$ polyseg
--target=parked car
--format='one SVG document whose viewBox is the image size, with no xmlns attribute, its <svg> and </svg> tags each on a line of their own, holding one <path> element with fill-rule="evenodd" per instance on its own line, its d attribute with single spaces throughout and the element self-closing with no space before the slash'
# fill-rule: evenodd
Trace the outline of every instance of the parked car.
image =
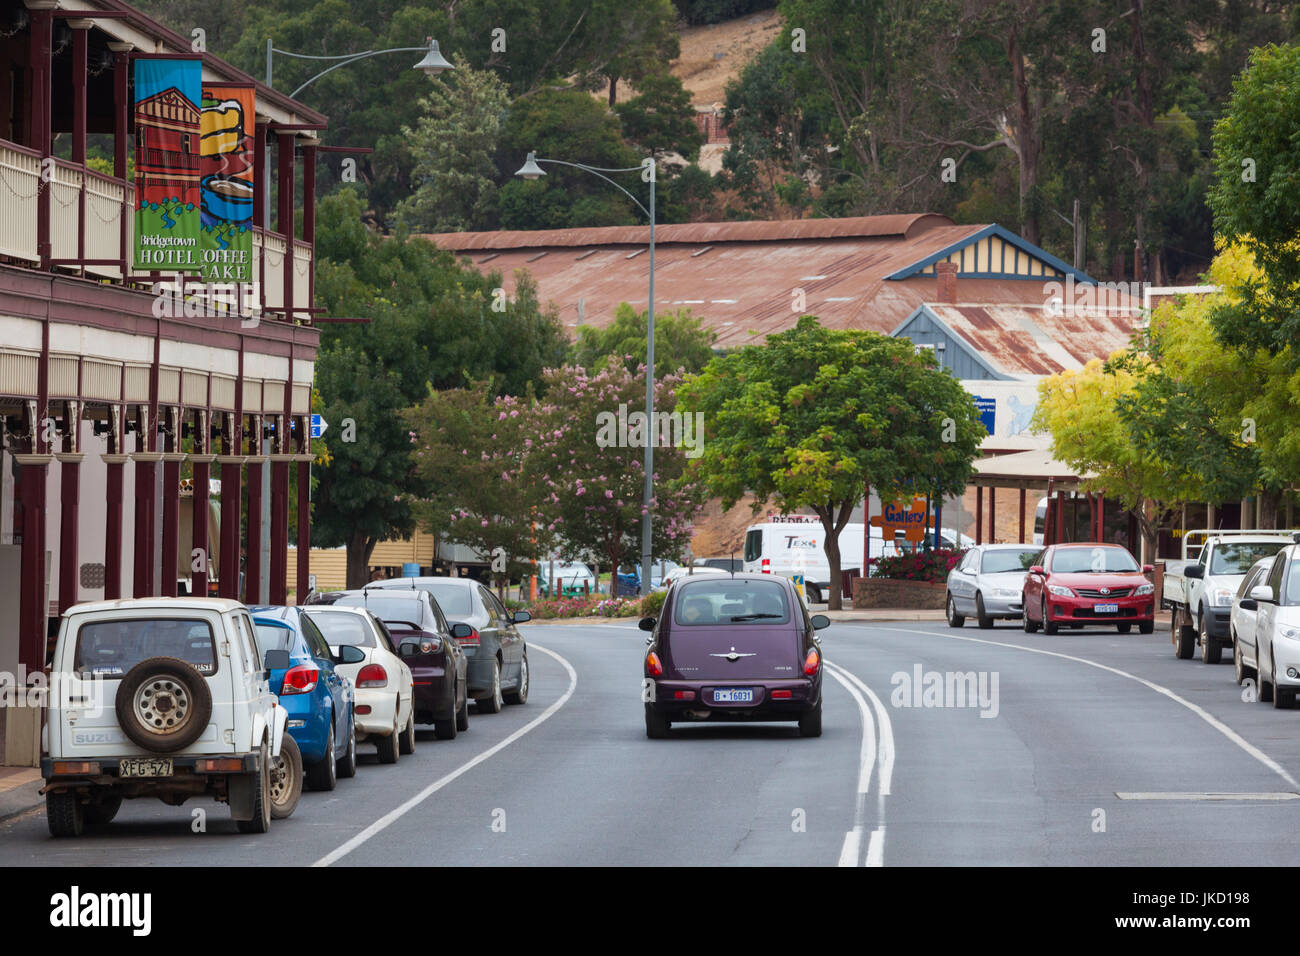
<svg viewBox="0 0 1300 956">
<path fill-rule="evenodd" d="M 283 650 L 289 652 L 287 667 L 270 669 L 270 685 L 289 716 L 288 726 L 301 754 L 308 788 L 329 792 L 334 789 L 339 777 L 350 778 L 356 774 L 356 748 L 354 694 L 351 682 L 336 667 L 359 662 L 364 656 L 355 648 L 342 646 L 336 655 L 315 624 L 304 616 L 300 608 L 292 606 L 256 606 L 251 608 L 258 645 L 264 650 Z"/>
<path fill-rule="evenodd" d="M 792 583 L 784 577 L 758 574 L 710 575 L 681 579 L 667 593 L 660 618 L 644 617 L 639 626 L 652 632 L 643 664 L 643 687 L 646 733 L 649 738 L 666 737 L 673 722 L 710 721 L 795 721 L 802 736 L 820 736 L 822 723 L 822 659 L 815 631 L 830 625 L 825 615 L 809 616 Z"/>
<path fill-rule="evenodd" d="M 742 558 L 721 556 L 715 557 L 696 558 L 694 562 L 695 567 L 706 567 L 731 572 L 742 572 L 744 568 L 744 562 Z"/>
<path fill-rule="evenodd" d="M 469 625 L 451 626 L 429 591 L 421 589 L 395 589 L 371 586 L 364 589 L 331 593 L 329 602 L 336 605 L 366 608 L 386 626 L 398 648 L 399 655 L 411 669 L 414 687 L 413 692 L 415 719 L 417 724 L 432 724 L 437 739 L 454 739 L 458 732 L 469 729 L 467 658 L 456 638 L 469 636 Z"/>
<path fill-rule="evenodd" d="M 966 552 L 959 563 L 950 572 L 947 579 L 946 616 L 950 627 L 961 628 L 967 615 L 975 615 L 981 628 L 992 628 L 996 619 L 1020 619 L 1023 615 L 1022 599 L 1026 573 L 1043 551 L 1041 547 L 1016 544 L 990 544 L 975 546 Z"/>
<path fill-rule="evenodd" d="M 480 712 L 499 713 L 504 703 L 521 704 L 526 702 L 530 684 L 526 641 L 515 625 L 532 619 L 528 611 L 509 612 L 495 594 L 472 578 L 429 576 L 377 582 L 369 588 L 400 589 L 420 589 L 429 592 L 453 626 L 459 623 L 469 625 L 470 633 L 457 639 L 467 659 L 467 689 Z"/>
<path fill-rule="evenodd" d="M 1247 610 L 1256 610 L 1256 668 L 1258 676 L 1258 701 L 1272 702 L 1275 708 L 1284 709 L 1293 707 L 1300 687 L 1300 543 L 1287 546 L 1277 554 L 1267 576 L 1254 586 L 1241 604 Z"/>
<path fill-rule="evenodd" d="M 410 667 L 399 656 L 397 647 L 386 627 L 366 609 L 342 606 L 305 607 L 303 613 L 320 631 L 333 651 L 345 645 L 359 649 L 365 657 L 359 662 L 339 666 L 335 669 L 353 684 L 358 741 L 374 741 L 380 763 L 391 764 L 397 762 L 400 754 L 411 754 L 415 752 L 414 684 Z"/>
<path fill-rule="evenodd" d="M 730 573 L 716 568 L 704 566 L 680 566 L 668 572 L 663 581 L 662 587 L 666 588 L 672 586 L 676 581 L 692 578 L 696 576 L 717 575 Z"/>
<path fill-rule="evenodd" d="M 547 561 L 540 564 L 538 570 L 538 590 L 540 595 L 549 596 L 552 579 L 554 582 L 556 594 L 570 596 L 587 593 L 594 593 L 596 589 L 596 580 L 590 569 L 584 564 L 573 562 Z"/>
<path fill-rule="evenodd" d="M 1236 681 L 1240 686 L 1247 678 L 1256 679 L 1258 659 L 1256 634 L 1258 611 L 1258 602 L 1250 597 L 1251 590 L 1266 582 L 1276 556 L 1272 555 L 1255 562 L 1243 579 L 1234 598 L 1230 616 L 1230 632 L 1233 644 L 1234 667 Z"/>
<path fill-rule="evenodd" d="M 1143 635 L 1154 631 L 1154 585 L 1144 576 L 1154 569 L 1149 565 L 1140 567 L 1129 551 L 1118 545 L 1102 543 L 1070 543 L 1046 547 L 1040 562 L 1027 569 L 1022 596 L 1024 631 L 1032 633 L 1041 628 L 1048 634 L 1055 634 L 1061 626 L 1076 628 L 1100 624 L 1116 627 L 1120 633 L 1127 633 L 1135 622 Z"/>
<path fill-rule="evenodd" d="M 75 682 L 68 693 L 52 695 L 43 734 L 43 772 L 49 830 L 54 837 L 80 836 L 86 824 L 110 823 L 125 799 L 156 797 L 175 807 L 198 795 L 226 802 L 240 832 L 265 833 L 271 827 L 271 764 L 282 751 L 288 717 L 268 685 L 264 669 L 288 666 L 284 651 L 259 652 L 250 615 L 238 601 L 204 598 L 152 598 L 84 603 L 63 613 L 52 665 L 53 672 Z"/>
<path fill-rule="evenodd" d="M 1162 602 L 1171 608 L 1171 638 L 1177 658 L 1186 659 L 1192 656 L 1194 646 L 1199 646 L 1202 660 L 1207 663 L 1219 663 L 1223 648 L 1231 645 L 1230 618 L 1235 594 L 1248 570 L 1260 559 L 1274 555 L 1292 541 L 1292 534 L 1257 530 L 1198 530 L 1186 532 L 1182 539 L 1183 561 L 1177 569 L 1165 568 Z"/>
</svg>

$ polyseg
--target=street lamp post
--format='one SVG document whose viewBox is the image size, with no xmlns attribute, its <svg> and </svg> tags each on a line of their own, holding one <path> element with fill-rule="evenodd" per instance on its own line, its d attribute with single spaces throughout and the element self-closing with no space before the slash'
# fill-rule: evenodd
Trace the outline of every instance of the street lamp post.
<svg viewBox="0 0 1300 956">
<path fill-rule="evenodd" d="M 652 545 L 653 447 L 651 437 L 654 433 L 654 338 L 655 216 L 656 178 L 653 158 L 647 160 L 647 165 L 614 169 L 595 167 L 582 164 L 536 157 L 535 152 L 530 152 L 525 163 L 515 174 L 527 180 L 535 180 L 545 175 L 538 163 L 557 164 L 583 170 L 599 177 L 624 193 L 647 216 L 649 223 L 649 284 L 647 352 L 646 369 L 645 430 L 642 539 L 641 544 L 641 579 L 643 592 L 648 593 L 651 581 Z M 649 169 L 649 209 L 626 189 L 604 174 L 642 171 Z M 616 588 L 618 568 L 611 570 L 611 580 Z"/>
</svg>

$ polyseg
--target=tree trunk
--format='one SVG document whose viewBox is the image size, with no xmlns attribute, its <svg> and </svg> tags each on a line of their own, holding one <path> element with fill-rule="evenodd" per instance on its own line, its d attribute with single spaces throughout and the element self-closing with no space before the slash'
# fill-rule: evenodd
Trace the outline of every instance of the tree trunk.
<svg viewBox="0 0 1300 956">
<path fill-rule="evenodd" d="M 360 532 L 354 532 L 348 539 L 346 546 L 346 582 L 349 589 L 363 588 L 369 579 L 369 561 L 375 545 L 375 541 Z"/>
<path fill-rule="evenodd" d="M 608 105 L 611 110 L 616 106 L 616 94 L 619 77 L 617 76 L 611 76 L 610 79 Z"/>
<path fill-rule="evenodd" d="M 1257 498 L 1257 516 L 1258 520 L 1257 527 L 1267 529 L 1276 529 L 1280 500 L 1280 492 L 1272 490 L 1261 490 Z"/>
<path fill-rule="evenodd" d="M 823 527 L 826 534 L 824 549 L 828 562 L 830 578 L 827 590 L 828 609 L 837 611 L 842 609 L 842 598 L 840 586 L 841 564 L 841 555 L 838 537 L 831 526 L 832 522 L 823 519 Z"/>
<path fill-rule="evenodd" d="M 1013 28 L 1007 42 L 1007 53 L 1013 68 L 1016 103 L 1017 124 L 1015 138 L 1019 162 L 1019 200 L 1022 236 L 1028 241 L 1036 245 L 1040 244 L 1040 228 L 1037 208 L 1038 158 L 1040 148 L 1035 111 L 1031 102 L 1024 56 L 1019 44 L 1018 32 Z"/>
</svg>

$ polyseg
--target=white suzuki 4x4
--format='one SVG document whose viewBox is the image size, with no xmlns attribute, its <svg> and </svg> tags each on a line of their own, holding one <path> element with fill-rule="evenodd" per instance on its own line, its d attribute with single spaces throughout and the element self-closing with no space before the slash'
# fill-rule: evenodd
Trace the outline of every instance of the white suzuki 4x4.
<svg viewBox="0 0 1300 956">
<path fill-rule="evenodd" d="M 240 831 L 261 834 L 270 828 L 277 774 L 300 772 L 300 762 L 279 759 L 288 717 L 268 686 L 266 668 L 288 667 L 288 652 L 271 650 L 261 661 L 249 612 L 237 601 L 205 598 L 154 598 L 87 603 L 71 607 L 63 616 L 52 666 L 50 703 L 44 734 L 45 756 L 42 762 L 49 830 L 55 837 L 81 835 L 85 824 L 111 822 L 124 798 L 157 797 L 173 807 L 202 794 L 227 803 Z M 301 791 L 301 780 L 282 782 Z"/>
</svg>

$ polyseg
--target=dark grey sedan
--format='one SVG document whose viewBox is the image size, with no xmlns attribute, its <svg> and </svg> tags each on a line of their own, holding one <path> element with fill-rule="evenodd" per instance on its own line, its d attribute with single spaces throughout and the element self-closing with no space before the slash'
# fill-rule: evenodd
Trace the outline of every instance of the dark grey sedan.
<svg viewBox="0 0 1300 956">
<path fill-rule="evenodd" d="M 372 582 L 367 588 L 421 589 L 431 593 L 450 622 L 468 624 L 472 629 L 472 635 L 458 640 L 468 660 L 468 691 L 480 712 L 498 713 L 505 703 L 522 704 L 526 702 L 529 690 L 529 673 L 526 642 L 515 625 L 531 619 L 527 611 L 509 612 L 493 592 L 472 578 L 437 576 L 425 576 Z"/>
</svg>

